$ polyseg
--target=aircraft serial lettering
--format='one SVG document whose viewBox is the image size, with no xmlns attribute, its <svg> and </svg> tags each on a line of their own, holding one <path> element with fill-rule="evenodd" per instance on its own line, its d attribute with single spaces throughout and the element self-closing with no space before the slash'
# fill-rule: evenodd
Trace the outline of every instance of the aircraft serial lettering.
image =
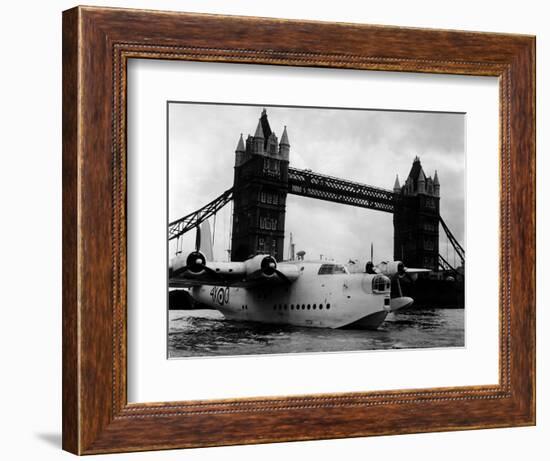
<svg viewBox="0 0 550 461">
<path fill-rule="evenodd" d="M 217 303 L 221 306 L 222 306 L 229 303 L 230 295 L 229 287 L 214 287 L 210 290 L 210 294 L 213 303 Z"/>
</svg>

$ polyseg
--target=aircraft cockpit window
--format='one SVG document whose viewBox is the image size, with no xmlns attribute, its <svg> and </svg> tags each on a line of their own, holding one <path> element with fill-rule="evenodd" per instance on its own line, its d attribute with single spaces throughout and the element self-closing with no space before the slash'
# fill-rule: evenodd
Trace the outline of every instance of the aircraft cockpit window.
<svg viewBox="0 0 550 461">
<path fill-rule="evenodd" d="M 390 290 L 390 281 L 388 277 L 382 275 L 378 275 L 373 278 L 372 283 L 372 287 L 373 291 L 378 292 L 385 292 Z"/>
<path fill-rule="evenodd" d="M 318 274 L 321 275 L 346 274 L 347 272 L 344 266 L 339 264 L 323 264 L 319 269 Z"/>
</svg>

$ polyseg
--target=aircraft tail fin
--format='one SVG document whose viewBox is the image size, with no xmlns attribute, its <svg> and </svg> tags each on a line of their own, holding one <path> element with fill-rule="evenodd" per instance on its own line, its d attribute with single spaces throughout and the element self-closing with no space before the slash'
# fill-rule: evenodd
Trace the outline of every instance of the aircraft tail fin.
<svg viewBox="0 0 550 461">
<path fill-rule="evenodd" d="M 205 220 L 201 225 L 201 235 L 202 235 L 200 251 L 203 253 L 207 261 L 213 261 L 213 248 L 211 231 L 209 221 Z"/>
</svg>

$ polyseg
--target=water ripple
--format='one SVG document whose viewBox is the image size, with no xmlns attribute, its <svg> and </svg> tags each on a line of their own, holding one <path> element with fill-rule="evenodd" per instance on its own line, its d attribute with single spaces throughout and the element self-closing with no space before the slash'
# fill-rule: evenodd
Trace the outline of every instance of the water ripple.
<svg viewBox="0 0 550 461">
<path fill-rule="evenodd" d="M 339 330 L 295 327 L 287 325 L 269 325 L 225 320 L 220 312 L 209 310 L 185 311 L 170 311 L 168 339 L 169 358 L 212 356 L 233 356 L 238 355 L 316 352 L 355 351 L 386 349 L 464 347 L 464 309 L 412 309 L 404 312 L 391 314 L 377 331 L 360 330 Z"/>
</svg>

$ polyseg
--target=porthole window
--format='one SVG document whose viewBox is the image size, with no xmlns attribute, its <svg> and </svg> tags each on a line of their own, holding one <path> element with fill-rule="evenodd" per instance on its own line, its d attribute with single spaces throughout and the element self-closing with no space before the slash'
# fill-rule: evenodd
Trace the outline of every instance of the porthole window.
<svg viewBox="0 0 550 461">
<path fill-rule="evenodd" d="M 319 309 L 323 309 L 323 305 L 321 304 L 319 304 Z"/>
<path fill-rule="evenodd" d="M 313 304 L 312 308 L 315 310 L 316 308 L 316 304 Z"/>
<path fill-rule="evenodd" d="M 302 305 L 302 310 L 305 310 L 305 304 Z"/>
<path fill-rule="evenodd" d="M 307 306 L 308 311 L 309 310 L 311 309 L 311 305 L 309 303 Z"/>
<path fill-rule="evenodd" d="M 327 302 L 326 309 L 330 309 L 331 305 L 332 304 L 328 303 Z"/>
<path fill-rule="evenodd" d="M 291 310 L 295 309 L 294 308 L 294 306 L 292 303 L 290 306 Z"/>
</svg>

